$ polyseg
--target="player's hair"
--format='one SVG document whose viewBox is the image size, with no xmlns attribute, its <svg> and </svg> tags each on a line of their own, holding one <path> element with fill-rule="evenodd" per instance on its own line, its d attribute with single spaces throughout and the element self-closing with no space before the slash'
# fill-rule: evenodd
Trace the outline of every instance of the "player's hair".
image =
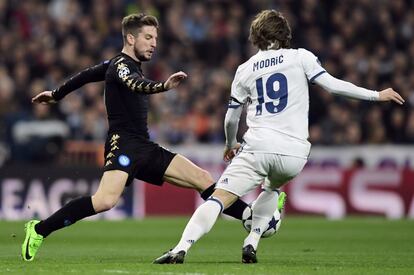
<svg viewBox="0 0 414 275">
<path fill-rule="evenodd" d="M 289 25 L 287 21 L 281 13 L 277 11 L 273 10 L 264 10 L 255 16 L 250 28 L 249 40 L 257 47 L 262 50 L 266 50 L 270 48 L 276 49 L 281 48 L 289 48 L 291 39 L 291 30 Z"/>
<path fill-rule="evenodd" d="M 135 36 L 137 35 L 140 29 L 144 26 L 153 26 L 157 28 L 158 29 L 159 28 L 159 24 L 157 18 L 151 15 L 147 15 L 143 13 L 139 14 L 131 14 L 127 16 L 124 17 L 122 21 L 122 33 L 124 41 L 126 41 L 126 38 L 127 34 L 131 34 Z"/>
</svg>

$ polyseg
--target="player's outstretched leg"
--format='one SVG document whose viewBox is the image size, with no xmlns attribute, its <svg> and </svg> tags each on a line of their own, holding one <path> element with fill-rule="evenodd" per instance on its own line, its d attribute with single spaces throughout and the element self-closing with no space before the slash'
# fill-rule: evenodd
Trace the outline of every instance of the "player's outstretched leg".
<svg viewBox="0 0 414 275">
<path fill-rule="evenodd" d="M 82 219 L 110 209 L 115 206 L 115 205 L 123 191 L 129 175 L 125 172 L 118 170 L 105 171 L 100 184 L 94 196 L 89 196 L 77 198 L 72 200 L 66 204 L 60 209 L 44 220 L 40 221 L 32 220 L 25 225 L 26 237 L 22 247 L 22 258 L 26 261 L 32 261 L 44 238 L 46 238 L 53 232 L 65 227 L 72 225 Z"/>
<path fill-rule="evenodd" d="M 172 252 L 172 250 L 169 251 L 165 253 L 161 256 L 153 261 L 154 264 L 183 264 L 186 252 L 183 250 L 180 251 L 176 253 Z"/>
<path fill-rule="evenodd" d="M 212 195 L 215 189 L 215 185 L 214 180 L 209 172 L 197 166 L 189 160 L 183 156 L 178 153 L 171 162 L 164 174 L 164 180 L 172 184 L 180 187 L 191 188 L 195 189 L 199 191 L 202 198 L 206 200 Z M 230 206 L 224 210 L 224 213 L 237 219 L 242 220 L 243 212 L 249 206 L 243 200 L 238 199 Z"/>
<path fill-rule="evenodd" d="M 183 263 L 185 255 L 189 250 L 200 238 L 211 230 L 217 219 L 222 212 L 223 208 L 227 207 L 237 200 L 238 196 L 222 189 L 217 189 L 209 199 L 197 208 L 185 228 L 178 244 L 171 250 L 155 260 L 154 263 Z"/>
<path fill-rule="evenodd" d="M 42 235 L 36 233 L 35 229 L 34 228 L 36 224 L 40 222 L 40 221 L 35 220 L 31 220 L 25 224 L 25 230 L 26 234 L 25 239 L 22 246 L 22 256 L 23 260 L 28 261 L 32 261 L 34 258 L 44 239 Z"/>
</svg>

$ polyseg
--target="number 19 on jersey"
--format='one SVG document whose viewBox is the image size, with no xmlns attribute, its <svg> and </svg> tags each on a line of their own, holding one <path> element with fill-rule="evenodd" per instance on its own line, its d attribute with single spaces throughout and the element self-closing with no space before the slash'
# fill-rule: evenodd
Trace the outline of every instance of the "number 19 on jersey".
<svg viewBox="0 0 414 275">
<path fill-rule="evenodd" d="M 256 80 L 256 88 L 258 96 L 258 103 L 259 103 L 256 107 L 256 116 L 262 115 L 263 111 L 263 104 L 268 113 L 275 114 L 281 112 L 287 106 L 288 98 L 288 93 L 287 80 L 286 76 L 280 73 L 275 73 L 270 76 L 267 80 L 265 86 L 266 94 L 268 98 L 265 102 L 264 94 L 263 79 L 262 77 Z M 278 82 L 278 89 L 275 90 L 275 82 Z"/>
</svg>

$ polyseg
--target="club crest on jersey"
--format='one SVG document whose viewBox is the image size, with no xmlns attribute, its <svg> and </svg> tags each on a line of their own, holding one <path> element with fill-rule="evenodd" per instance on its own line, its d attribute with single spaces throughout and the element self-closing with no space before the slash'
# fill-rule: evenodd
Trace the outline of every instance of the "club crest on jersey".
<svg viewBox="0 0 414 275">
<path fill-rule="evenodd" d="M 124 155 L 120 155 L 118 158 L 118 161 L 121 166 L 127 167 L 130 163 L 131 162 L 128 156 Z"/>
</svg>

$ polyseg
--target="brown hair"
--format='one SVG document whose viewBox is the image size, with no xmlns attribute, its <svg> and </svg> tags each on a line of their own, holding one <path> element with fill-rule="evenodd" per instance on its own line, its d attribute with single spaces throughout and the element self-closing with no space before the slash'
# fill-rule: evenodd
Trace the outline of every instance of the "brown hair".
<svg viewBox="0 0 414 275">
<path fill-rule="evenodd" d="M 159 24 L 157 18 L 151 15 L 147 15 L 142 13 L 140 14 L 132 14 L 124 17 L 122 21 L 122 34 L 125 41 L 126 39 L 127 34 L 131 34 L 135 36 L 137 35 L 139 29 L 144 26 L 153 26 L 157 28 L 158 29 L 159 28 Z"/>
<path fill-rule="evenodd" d="M 290 48 L 291 30 L 289 25 L 287 21 L 280 12 L 273 10 L 264 10 L 255 16 L 250 28 L 249 40 L 257 47 L 262 50 L 267 50 L 272 43 L 276 43 L 275 49 L 280 48 Z"/>
</svg>

